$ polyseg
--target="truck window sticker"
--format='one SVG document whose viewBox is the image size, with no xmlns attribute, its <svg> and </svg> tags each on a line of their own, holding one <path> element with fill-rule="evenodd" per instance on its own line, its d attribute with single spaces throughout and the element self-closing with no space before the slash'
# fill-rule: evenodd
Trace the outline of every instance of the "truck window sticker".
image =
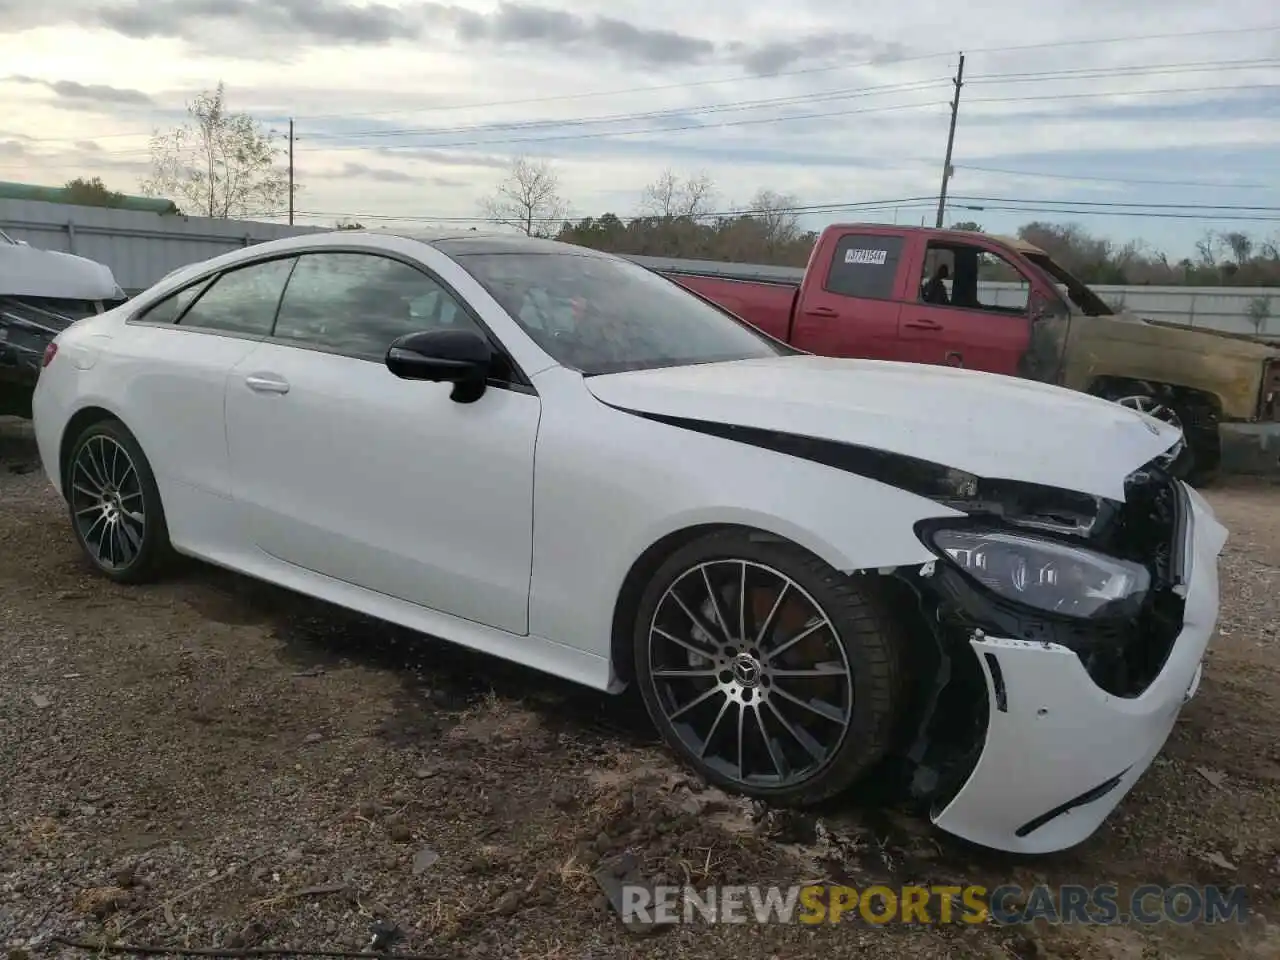
<svg viewBox="0 0 1280 960">
<path fill-rule="evenodd" d="M 845 251 L 844 260 L 845 264 L 885 265 L 888 251 L 884 249 L 850 249 Z"/>
<path fill-rule="evenodd" d="M 893 298 L 904 242 L 902 238 L 850 233 L 839 238 L 830 260 L 823 290 L 840 296 L 864 299 L 887 300 Z"/>
</svg>

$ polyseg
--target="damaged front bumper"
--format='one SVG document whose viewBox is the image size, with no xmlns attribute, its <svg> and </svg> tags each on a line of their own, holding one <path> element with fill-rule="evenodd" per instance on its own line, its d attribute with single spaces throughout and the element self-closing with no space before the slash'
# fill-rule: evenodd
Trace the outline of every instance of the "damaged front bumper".
<svg viewBox="0 0 1280 960">
<path fill-rule="evenodd" d="M 1219 597 L 1217 560 L 1227 535 L 1208 505 L 1192 488 L 1181 486 L 1187 510 L 1181 533 L 1179 593 L 1184 600 L 1182 625 L 1157 676 L 1136 696 L 1118 696 L 1099 687 L 1075 652 L 1056 643 L 1005 638 L 977 633 L 968 641 L 985 680 L 989 704 L 984 741 L 975 766 L 953 794 L 933 812 L 932 819 L 941 829 L 976 843 L 998 849 L 1031 854 L 1062 850 L 1088 838 L 1119 803 L 1161 750 L 1182 707 L 1199 685 L 1202 659 L 1217 620 Z"/>
</svg>

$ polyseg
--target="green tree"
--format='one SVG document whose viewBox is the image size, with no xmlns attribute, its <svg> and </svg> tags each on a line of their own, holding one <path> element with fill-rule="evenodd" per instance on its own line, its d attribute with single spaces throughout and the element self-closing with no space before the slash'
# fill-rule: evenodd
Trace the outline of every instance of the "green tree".
<svg viewBox="0 0 1280 960">
<path fill-rule="evenodd" d="M 288 207 L 289 181 L 287 168 L 280 162 L 285 155 L 279 133 L 263 128 L 251 115 L 228 110 L 224 84 L 220 81 L 215 90 L 202 92 L 187 104 L 190 120 L 166 132 L 156 131 L 151 140 L 152 175 L 140 185 L 144 195 L 174 197 L 187 212 L 214 218 L 231 218 L 275 214 Z"/>
<path fill-rule="evenodd" d="M 96 176 L 90 179 L 76 178 L 68 181 L 64 186 L 68 203 L 85 206 L 120 207 L 125 199 L 123 194 L 109 190 L 100 177 Z"/>
</svg>

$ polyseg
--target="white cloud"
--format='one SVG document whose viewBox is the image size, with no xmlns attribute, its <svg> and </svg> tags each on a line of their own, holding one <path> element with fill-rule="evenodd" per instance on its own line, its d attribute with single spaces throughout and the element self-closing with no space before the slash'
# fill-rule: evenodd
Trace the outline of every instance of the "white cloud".
<svg viewBox="0 0 1280 960">
<path fill-rule="evenodd" d="M 745 203 L 760 186 L 794 194 L 805 204 L 923 197 L 937 192 L 956 50 L 967 54 L 952 190 L 956 195 L 1109 202 L 1280 205 L 1280 191 L 1195 186 L 1212 182 L 1260 183 L 1280 152 L 1279 89 L 1243 89 L 1280 82 L 1280 30 L 1213 32 L 1266 22 L 1254 0 L 1218 3 L 1140 0 L 1121 6 L 1086 0 L 1038 5 L 992 0 L 980 8 L 915 0 L 865 10 L 807 0 L 794 5 L 618 0 L 601 20 L 599 4 L 576 0 L 511 3 L 357 3 L 344 0 L 77 0 L 45 5 L 0 0 L 0 60 L 6 75 L 27 80 L 0 84 L 0 179 L 46 182 L 97 174 L 126 193 L 146 171 L 148 131 L 176 123 L 189 96 L 224 79 L 232 103 L 275 127 L 298 117 L 297 166 L 304 211 L 470 217 L 501 176 L 503 160 L 523 151 L 555 160 L 576 213 L 634 212 L 642 186 L 665 168 L 711 174 L 723 204 Z M 1170 220 L 1104 219 L 1080 214 L 1081 221 L 1183 248 L 1208 224 Z M 1006 230 L 1031 216 L 987 210 L 988 225 Z M 686 115 L 581 123 L 584 118 L 615 117 L 681 110 Z M 781 115 L 841 114 L 811 121 L 747 122 Z M 1045 178 L 965 169 L 966 165 L 1056 174 Z M 1182 181 L 1182 186 L 1110 182 L 1105 178 Z M 1186 35 L 1108 44 L 1099 37 Z M 751 73 L 772 65 L 790 75 L 759 77 Z M 1262 221 L 1244 228 L 1268 234 L 1280 224 Z M 704 129 L 666 132 L 645 128 L 700 125 Z"/>
</svg>

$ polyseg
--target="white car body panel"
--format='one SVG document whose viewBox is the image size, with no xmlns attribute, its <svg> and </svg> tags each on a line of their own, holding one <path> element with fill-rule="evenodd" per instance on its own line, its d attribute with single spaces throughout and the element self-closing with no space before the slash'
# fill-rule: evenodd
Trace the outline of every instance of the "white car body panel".
<svg viewBox="0 0 1280 960">
<path fill-rule="evenodd" d="M 591 379 L 558 367 L 534 378 L 545 404 L 538 445 L 535 517 L 534 573 L 529 604 L 532 631 L 607 656 L 617 595 L 634 560 L 668 534 L 704 524 L 742 524 L 794 541 L 843 571 L 926 563 L 936 558 L 911 531 L 918 519 L 961 514 L 908 493 L 816 463 L 788 459 L 784 472 L 776 472 L 777 453 L 673 428 L 596 403 L 589 394 Z M 592 464 L 609 465 L 608 472 Z"/>
<path fill-rule="evenodd" d="M 110 268 L 102 263 L 59 251 L 48 251 L 17 242 L 7 242 L 0 236 L 0 297 L 39 298 L 92 301 L 108 301 L 121 297 L 122 293 Z"/>
<path fill-rule="evenodd" d="M 312 571 L 443 612 L 518 634 L 527 632 L 532 549 L 533 463 L 540 408 L 538 396 L 501 389 L 491 390 L 482 404 L 451 403 L 449 384 L 402 381 L 374 362 L 262 342 L 232 369 L 226 391 L 226 433 L 236 500 L 248 539 L 262 552 Z M 284 394 L 248 385 L 256 381 L 283 385 Z"/>
<path fill-rule="evenodd" d="M 1135 698 L 1116 697 L 1099 688 L 1088 675 L 1077 656 L 1063 646 L 987 636 L 970 642 L 985 676 L 992 705 L 998 701 L 988 655 L 997 659 L 1007 697 L 1007 712 L 992 708 L 983 754 L 959 793 L 932 818 L 943 829 L 985 846 L 1034 855 L 1074 846 L 1091 835 L 1131 789 L 1163 747 L 1184 703 L 1197 691 L 1203 658 L 1218 617 L 1218 557 L 1227 535 L 1202 497 L 1190 490 L 1191 515 L 1187 543 L 1191 566 L 1184 625 L 1157 680 Z M 1064 812 L 1021 837 L 1017 828 L 1113 779 L 1118 781 L 1107 793 Z"/>
<path fill-rule="evenodd" d="M 127 424 L 152 463 L 175 549 L 189 555 L 599 689 L 623 686 L 614 623 L 620 593 L 633 564 L 663 538 L 704 525 L 738 524 L 799 544 L 841 572 L 919 569 L 938 559 L 913 531 L 919 520 L 964 516 L 959 510 L 867 476 L 656 419 L 660 417 L 777 432 L 886 451 L 971 473 L 1121 500 L 1126 476 L 1174 444 L 1178 432 L 1116 404 L 1013 378 L 927 366 L 798 356 L 588 376 L 557 364 L 458 262 L 419 240 L 379 234 L 338 233 L 273 242 L 179 270 L 129 304 L 75 325 L 59 336 L 57 357 L 39 379 L 34 400 L 36 438 L 49 480 L 61 490 L 61 450 L 78 411 L 105 410 Z M 1184 628 L 1158 680 L 1133 700 L 1104 694 L 1068 649 L 987 636 L 972 642 L 993 704 L 982 756 L 960 790 L 934 818 L 942 829 L 997 848 L 1033 852 L 1070 846 L 1092 833 L 1160 750 L 1203 655 L 1217 615 L 1216 558 L 1226 534 L 1193 492 L 1192 565 Z M 446 384 L 400 380 L 379 363 L 258 339 L 129 321 L 147 306 L 206 274 L 260 256 L 331 248 L 393 253 L 428 267 L 471 306 L 533 386 L 491 388 L 474 404 L 455 403 Z M 1020 838 L 1017 827 L 1123 771 L 1123 781 L 1109 794 Z M 1007 712 L 997 711 L 986 653 L 998 658 L 1009 697 Z"/>
<path fill-rule="evenodd" d="M 1031 381 L 960 368 L 880 361 L 805 356 L 636 371 L 589 379 L 591 392 L 611 405 L 657 414 L 794 433 L 884 450 L 942 464 L 980 476 L 1042 484 L 1123 500 L 1123 480 L 1130 472 L 1169 448 L 1180 436 L 1178 429 L 1106 400 Z"/>
</svg>

